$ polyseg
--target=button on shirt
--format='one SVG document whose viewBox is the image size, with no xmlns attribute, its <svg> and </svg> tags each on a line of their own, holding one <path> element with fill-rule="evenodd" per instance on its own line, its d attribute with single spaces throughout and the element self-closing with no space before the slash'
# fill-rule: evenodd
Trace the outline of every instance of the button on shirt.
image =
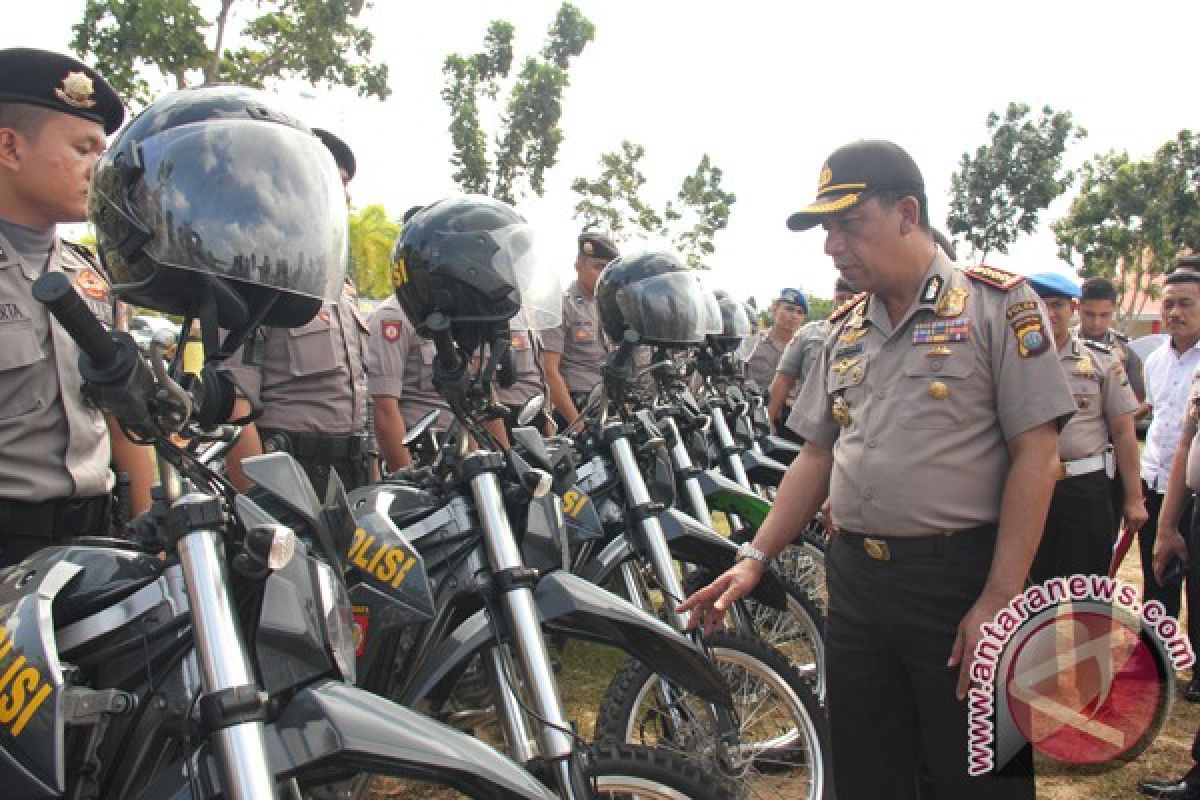
<svg viewBox="0 0 1200 800">
<path fill-rule="evenodd" d="M 915 301 L 894 327 L 881 300 L 867 295 L 837 321 L 798 399 L 791 427 L 807 440 L 833 450 L 830 499 L 838 525 L 849 531 L 898 536 L 958 531 L 997 522 L 1010 460 L 1006 441 L 1051 420 L 1061 424 L 1075 411 L 1075 403 L 1051 346 L 1049 326 L 1035 294 L 1024 282 L 1004 290 L 968 276 L 938 252 Z"/>
<path fill-rule="evenodd" d="M 1149 355 L 1144 366 L 1147 401 L 1153 409 L 1153 419 L 1147 434 L 1141 460 L 1141 475 L 1146 484 L 1159 493 L 1165 493 L 1172 460 L 1181 435 L 1181 422 L 1186 409 L 1192 378 L 1200 363 L 1200 341 L 1181 355 L 1168 340 Z"/>
</svg>

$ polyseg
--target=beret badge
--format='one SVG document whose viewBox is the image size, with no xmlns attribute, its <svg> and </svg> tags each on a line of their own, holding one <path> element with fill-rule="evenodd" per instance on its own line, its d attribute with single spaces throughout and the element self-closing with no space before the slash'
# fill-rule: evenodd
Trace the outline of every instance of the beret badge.
<svg viewBox="0 0 1200 800">
<path fill-rule="evenodd" d="M 94 98 L 94 87 L 93 82 L 89 76 L 82 72 L 73 71 L 68 73 L 62 82 L 61 87 L 54 90 L 56 95 L 61 101 L 74 108 L 85 109 L 94 108 L 97 104 Z"/>
</svg>

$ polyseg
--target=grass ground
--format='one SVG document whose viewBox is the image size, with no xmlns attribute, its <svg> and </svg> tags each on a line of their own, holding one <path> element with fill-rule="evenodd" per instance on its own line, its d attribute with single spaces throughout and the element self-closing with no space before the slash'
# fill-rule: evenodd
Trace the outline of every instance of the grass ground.
<svg viewBox="0 0 1200 800">
<path fill-rule="evenodd" d="M 1174 778 L 1182 775 L 1192 764 L 1190 749 L 1193 736 L 1200 726 L 1200 705 L 1187 704 L 1182 697 L 1182 689 L 1191 675 L 1180 672 L 1172 706 L 1165 725 L 1151 746 L 1132 762 L 1102 773 L 1092 773 L 1084 769 L 1064 766 L 1042 758 L 1037 761 L 1037 796 L 1043 800 L 1118 800 L 1140 796 L 1136 791 L 1137 782 L 1148 779 Z M 614 649 L 577 643 L 569 644 L 562 656 L 561 688 L 569 717 L 575 721 L 581 734 L 590 739 L 601 697 L 611 678 L 623 661 L 624 654 Z M 395 781 L 380 781 L 376 785 L 375 798 L 393 797 L 407 800 L 460 797 L 454 793 L 434 791 Z M 1140 564 L 1137 548 L 1132 547 L 1120 572 L 1120 578 L 1140 586 Z M 784 793 L 778 800 L 793 800 Z"/>
</svg>

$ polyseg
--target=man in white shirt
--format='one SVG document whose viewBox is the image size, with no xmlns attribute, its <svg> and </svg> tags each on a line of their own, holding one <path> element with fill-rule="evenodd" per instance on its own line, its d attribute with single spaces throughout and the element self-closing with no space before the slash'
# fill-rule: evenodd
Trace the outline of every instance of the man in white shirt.
<svg viewBox="0 0 1200 800">
<path fill-rule="evenodd" d="M 1146 400 L 1154 414 L 1141 457 L 1141 474 L 1149 519 L 1139 532 L 1139 548 L 1141 553 L 1145 602 L 1158 599 L 1172 617 L 1179 615 L 1182 575 L 1177 574 L 1160 586 L 1153 573 L 1152 557 L 1159 515 L 1175 451 L 1180 440 L 1181 426 L 1187 406 L 1192 377 L 1200 363 L 1200 274 L 1187 270 L 1175 270 L 1164 282 L 1161 314 L 1169 340 L 1147 357 L 1145 365 Z M 1200 608 L 1200 580 L 1188 580 L 1189 609 Z M 1200 702 L 1200 680 L 1196 673 L 1184 694 L 1190 702 Z M 1192 542 L 1186 525 L 1191 515 L 1185 514 L 1180 526 L 1185 539 Z M 1189 635 L 1196 646 L 1198 625 L 1189 625 Z M 1191 595 L 1197 595 L 1196 605 Z"/>
</svg>

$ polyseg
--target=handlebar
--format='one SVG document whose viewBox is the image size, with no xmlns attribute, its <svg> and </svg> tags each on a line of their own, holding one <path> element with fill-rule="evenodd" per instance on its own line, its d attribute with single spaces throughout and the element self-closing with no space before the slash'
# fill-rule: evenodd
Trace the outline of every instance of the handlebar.
<svg viewBox="0 0 1200 800">
<path fill-rule="evenodd" d="M 49 272 L 38 278 L 33 285 L 32 293 L 35 299 L 47 308 L 98 370 L 104 371 L 113 366 L 119 356 L 119 349 L 80 295 L 76 292 L 67 276 L 60 272 Z"/>
</svg>

